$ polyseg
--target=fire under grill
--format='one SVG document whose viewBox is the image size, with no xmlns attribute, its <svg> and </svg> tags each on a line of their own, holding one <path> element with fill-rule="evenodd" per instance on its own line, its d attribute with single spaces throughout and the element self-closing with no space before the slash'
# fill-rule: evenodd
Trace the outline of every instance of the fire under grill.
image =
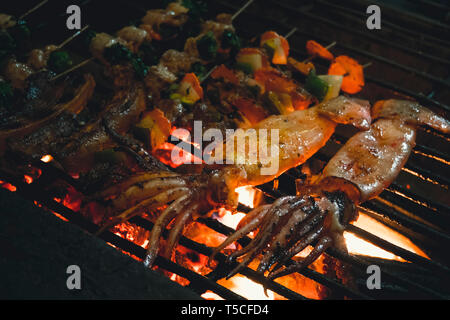
<svg viewBox="0 0 450 320">
<path fill-rule="evenodd" d="M 371 101 L 399 97 L 412 98 L 450 119 L 449 73 L 450 57 L 450 28 L 447 20 L 450 7 L 438 1 L 419 1 L 398 7 L 393 4 L 378 3 L 382 9 L 382 29 L 370 31 L 365 27 L 367 6 L 374 3 L 359 0 L 331 1 L 255 1 L 234 22 L 239 35 L 249 39 L 266 30 L 274 30 L 284 35 L 295 27 L 296 31 L 289 39 L 292 55 L 300 60 L 307 57 L 303 44 L 311 38 L 325 44 L 337 41 L 333 51 L 337 54 L 347 54 L 363 64 L 371 62 L 371 66 L 365 69 L 366 86 L 358 96 Z M 359 299 L 414 298 L 448 299 L 450 295 L 450 258 L 445 250 L 450 243 L 450 204 L 448 195 L 450 150 L 450 138 L 430 129 L 419 129 L 417 144 L 404 168 L 396 180 L 378 197 L 361 205 L 359 212 L 404 236 L 426 253 L 427 257 L 411 252 L 374 233 L 368 228 L 350 225 L 347 232 L 405 260 L 405 262 L 343 252 L 333 248 L 326 250 L 326 258 L 343 268 L 351 281 L 344 281 L 335 275 L 308 268 L 301 271 L 301 276 L 319 284 L 327 291 L 325 297 Z M 56 179 L 66 180 L 76 188 L 77 181 L 48 163 L 40 162 L 32 165 L 42 170 L 41 177 L 29 184 L 1 172 L 0 180 L 11 183 L 24 198 L 41 205 L 94 235 L 97 230 L 97 226 L 44 192 L 44 186 Z M 83 24 L 88 24 L 94 29 L 112 33 L 132 20 L 141 17 L 149 7 L 145 0 L 109 1 L 83 1 L 80 5 L 87 16 Z M 220 253 L 217 257 L 219 265 L 212 271 L 203 275 L 173 261 L 158 256 L 155 263 L 159 268 L 185 279 L 185 286 L 199 295 L 211 292 L 225 299 L 244 299 L 244 297 L 219 283 L 233 267 L 224 263 L 226 256 Z M 303 177 L 299 168 L 294 168 L 282 175 L 277 180 L 258 187 L 268 203 L 281 196 L 295 194 L 295 180 Z M 239 274 L 267 288 L 280 298 L 293 299 L 307 299 L 299 287 L 295 288 L 268 279 L 247 266 Z M 108 230 L 98 236 L 108 243 L 138 259 L 144 259 L 145 248 Z M 354 132 L 347 128 L 339 128 L 328 143 L 313 157 L 318 161 L 327 162 Z M 54 12 L 55 20 L 41 21 L 39 33 L 63 39 L 67 31 L 53 27 L 65 18 L 64 3 L 55 6 L 49 5 L 48 10 Z M 217 1 L 208 3 L 210 17 L 222 12 L 235 12 L 245 3 L 239 0 Z M 183 236 L 178 243 L 198 256 L 207 257 L 212 253 L 212 248 Z M 367 268 L 376 264 L 381 269 L 382 290 L 367 289 Z M 229 235 L 234 230 L 214 218 L 201 218 L 197 222 L 223 235 Z M 128 223 L 148 231 L 152 230 L 152 222 L 142 217 L 134 217 Z M 74 45 L 72 49 L 80 55 L 87 54 Z M 247 212 L 251 209 L 240 204 L 239 212 Z M 326 72 L 326 66 L 317 62 L 316 67 Z M 249 238 L 242 238 L 239 244 L 247 245 Z M 108 18 L 100 18 L 106 11 Z M 426 12 L 426 16 L 416 12 Z"/>
</svg>

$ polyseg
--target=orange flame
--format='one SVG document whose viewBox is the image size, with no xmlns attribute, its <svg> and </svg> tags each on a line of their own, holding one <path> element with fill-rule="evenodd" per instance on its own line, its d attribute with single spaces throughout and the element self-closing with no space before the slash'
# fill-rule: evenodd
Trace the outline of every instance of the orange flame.
<svg viewBox="0 0 450 320">
<path fill-rule="evenodd" d="M 358 227 L 365 230 L 402 248 L 408 250 L 421 256 L 430 259 L 427 255 L 408 238 L 381 223 L 365 214 L 360 213 L 358 219 L 353 224 Z M 374 257 L 405 262 L 404 259 L 380 248 L 363 239 L 360 238 L 353 234 L 348 232 L 344 232 L 344 235 L 349 253 L 358 254 Z"/>
</svg>

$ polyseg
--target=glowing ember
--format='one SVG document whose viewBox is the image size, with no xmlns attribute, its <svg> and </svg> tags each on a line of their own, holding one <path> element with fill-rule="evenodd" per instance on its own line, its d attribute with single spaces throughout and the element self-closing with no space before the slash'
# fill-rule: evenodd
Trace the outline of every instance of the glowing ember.
<svg viewBox="0 0 450 320">
<path fill-rule="evenodd" d="M 12 192 L 14 192 L 18 189 L 13 185 L 11 184 L 6 182 L 0 181 L 0 187 L 2 187 Z"/>
<path fill-rule="evenodd" d="M 207 291 L 201 295 L 201 297 L 207 300 L 224 300 L 224 299 L 215 293 L 209 290 Z"/>
<path fill-rule="evenodd" d="M 361 213 L 360 212 L 358 220 L 352 224 L 390 242 L 400 247 L 426 258 L 429 258 L 423 251 L 411 242 L 411 240 L 374 219 L 365 214 Z M 348 232 L 344 232 L 344 235 L 349 253 L 358 254 L 374 257 L 405 262 L 405 260 L 366 241 Z"/>
<path fill-rule="evenodd" d="M 46 155 L 44 156 L 40 159 L 42 162 L 43 162 L 47 163 L 52 161 L 53 159 L 54 158 L 50 155 Z"/>
<path fill-rule="evenodd" d="M 223 224 L 231 228 L 236 229 L 240 221 L 244 218 L 246 214 L 241 212 L 237 212 L 233 214 L 232 212 L 224 209 L 221 209 L 220 211 L 218 220 Z"/>
<path fill-rule="evenodd" d="M 33 182 L 33 178 L 31 176 L 25 175 L 24 174 L 24 179 L 27 184 L 31 184 Z"/>
</svg>

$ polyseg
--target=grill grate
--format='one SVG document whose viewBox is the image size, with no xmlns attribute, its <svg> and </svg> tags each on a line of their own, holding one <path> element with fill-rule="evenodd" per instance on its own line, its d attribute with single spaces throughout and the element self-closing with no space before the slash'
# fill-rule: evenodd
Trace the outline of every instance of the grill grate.
<svg viewBox="0 0 450 320">
<path fill-rule="evenodd" d="M 335 51 L 357 57 L 361 62 L 374 62 L 366 74 L 367 87 L 370 101 L 391 96 L 408 96 L 431 108 L 448 116 L 450 99 L 448 95 L 450 55 L 448 37 L 437 38 L 433 32 L 439 30 L 448 35 L 449 27 L 435 20 L 429 27 L 420 29 L 423 23 L 418 17 L 412 18 L 408 12 L 400 14 L 399 21 L 417 21 L 413 28 L 383 20 L 382 27 L 388 29 L 386 37 L 349 27 L 349 23 L 360 23 L 366 21 L 361 17 L 367 2 L 354 0 L 341 1 L 339 5 L 324 1 L 304 1 L 299 5 L 292 1 L 255 1 L 236 22 L 237 29 L 242 36 L 249 38 L 258 34 L 263 30 L 273 29 L 287 33 L 294 25 L 299 29 L 290 39 L 292 55 L 298 58 L 306 57 L 305 50 L 300 47 L 309 38 L 324 43 L 337 42 Z M 402 265 L 408 270 L 401 274 L 393 271 L 391 267 L 382 269 L 383 286 L 390 287 L 411 297 L 444 299 L 450 296 L 443 283 L 449 285 L 450 263 L 443 250 L 450 242 L 450 211 L 447 197 L 449 181 L 449 139 L 430 129 L 421 129 L 418 135 L 418 143 L 406 166 L 397 180 L 377 198 L 362 205 L 360 210 L 411 239 L 427 252 L 432 259 L 427 259 L 397 246 L 361 228 L 350 226 L 348 231 L 410 262 Z M 92 233 L 98 230 L 96 226 L 42 192 L 45 179 L 63 178 L 75 186 L 77 181 L 65 176 L 51 165 L 39 164 L 43 172 L 41 177 L 30 185 L 17 180 L 5 173 L 0 174 L 1 178 L 14 184 L 22 195 L 60 214 L 73 223 Z M 200 294 L 209 289 L 225 299 L 243 299 L 243 297 L 218 284 L 217 281 L 225 276 L 226 272 L 222 263 L 209 275 L 203 276 L 159 256 L 155 263 L 159 267 L 189 280 L 189 288 Z M 308 268 L 300 273 L 330 289 L 336 294 L 356 299 L 371 299 L 379 297 L 377 292 L 347 286 L 332 278 Z M 327 254 L 350 265 L 357 278 L 365 279 L 367 266 L 373 264 L 373 259 L 351 255 L 334 249 L 328 249 Z M 307 299 L 301 295 L 267 278 L 246 267 L 241 274 L 288 299 Z M 280 189 L 274 190 L 270 183 L 260 187 L 268 200 L 288 194 L 293 194 L 294 178 L 300 178 L 298 170 L 292 169 L 281 177 Z M 107 242 L 141 259 L 146 255 L 143 248 L 110 232 L 104 232 L 100 237 Z M 339 131 L 316 157 L 326 162 L 349 136 L 349 132 Z M 235 12 L 243 3 L 238 0 L 217 0 L 209 5 L 217 12 Z M 211 248 L 182 236 L 179 244 L 206 256 L 213 252 Z M 113 6 L 117 9 L 126 2 L 127 11 L 136 16 L 144 12 L 145 4 L 142 0 L 121 1 Z M 198 220 L 213 230 L 226 235 L 234 231 L 217 221 L 209 218 Z M 153 224 L 144 218 L 135 217 L 130 222 L 147 230 L 151 230 Z M 437 286 L 426 281 L 428 276 L 439 280 Z M 388 69 L 394 76 L 387 81 L 383 73 Z M 381 48 L 388 48 L 388 55 L 376 54 Z M 422 276 L 422 281 L 415 281 L 408 273 Z M 217 257 L 219 262 L 223 262 L 226 256 L 220 253 Z M 111 24 L 116 30 L 121 24 L 114 20 Z M 93 1 L 84 1 L 82 6 L 91 6 Z M 244 246 L 250 239 L 244 238 L 240 241 Z M 307 22 L 313 25 L 310 29 L 303 28 Z M 411 189 L 407 189 L 406 183 L 415 183 Z M 394 9 L 386 9 L 389 17 Z M 244 206 L 240 206 L 241 211 L 249 211 Z M 408 57 L 405 63 L 400 59 L 404 56 Z M 100 9 L 101 5 L 97 4 L 94 8 Z M 318 68 L 326 67 L 318 63 Z M 406 84 L 404 79 L 412 80 Z"/>
</svg>

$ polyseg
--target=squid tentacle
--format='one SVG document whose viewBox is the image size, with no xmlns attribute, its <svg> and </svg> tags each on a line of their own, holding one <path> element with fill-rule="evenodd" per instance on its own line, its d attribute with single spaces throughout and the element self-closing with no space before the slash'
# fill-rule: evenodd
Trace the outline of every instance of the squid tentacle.
<svg viewBox="0 0 450 320">
<path fill-rule="evenodd" d="M 191 204 L 184 208 L 187 208 L 182 214 L 178 215 L 174 222 L 174 225 L 170 231 L 166 246 L 163 255 L 165 258 L 170 259 L 172 252 L 180 237 L 181 237 L 183 228 L 187 225 L 188 221 L 192 218 L 193 214 L 198 208 L 198 204 Z"/>
<path fill-rule="evenodd" d="M 275 263 L 286 256 L 286 252 L 284 248 L 288 248 L 296 242 L 297 238 L 300 238 L 304 236 L 305 232 L 309 231 L 314 224 L 315 220 L 311 218 L 320 216 L 320 214 L 315 214 L 310 218 L 308 213 L 301 209 L 294 211 L 286 225 L 281 229 L 279 233 L 274 236 L 268 250 L 264 255 L 258 267 L 257 271 L 262 272 L 262 273 L 269 269 Z"/>
<path fill-rule="evenodd" d="M 264 205 L 259 207 L 247 214 L 247 216 L 252 215 L 252 217 L 249 217 L 249 222 L 235 232 L 231 235 L 229 237 L 213 250 L 213 252 L 209 258 L 209 261 L 212 261 L 218 253 L 232 243 L 240 239 L 249 233 L 257 229 L 261 222 L 267 214 L 271 206 L 269 203 L 268 205 Z"/>
<path fill-rule="evenodd" d="M 256 237 L 252 240 L 250 244 L 239 250 L 229 255 L 227 260 L 230 262 L 236 258 L 243 255 L 252 250 L 256 247 L 260 247 L 264 245 L 268 239 L 271 231 L 276 225 L 278 221 L 279 213 L 283 212 L 283 204 L 293 199 L 293 195 L 281 198 L 277 199 L 271 207 L 263 219 L 261 225 L 260 229 Z"/>
<path fill-rule="evenodd" d="M 163 231 L 173 218 L 179 214 L 184 207 L 184 205 L 189 196 L 190 195 L 186 194 L 173 202 L 165 209 L 157 219 L 152 229 L 148 245 L 147 253 L 144 262 L 145 266 L 151 266 L 156 258 L 158 253 L 159 249 L 160 238 Z"/>
<path fill-rule="evenodd" d="M 167 190 L 145 200 L 115 216 L 108 222 L 101 227 L 97 234 L 100 234 L 106 230 L 117 224 L 124 222 L 141 213 L 146 210 L 155 209 L 178 198 L 183 196 L 189 192 L 189 188 L 181 187 Z"/>
<path fill-rule="evenodd" d="M 269 279 L 273 280 L 279 277 L 295 272 L 300 271 L 309 265 L 313 262 L 333 244 L 333 239 L 329 236 L 322 236 L 318 241 L 316 245 L 309 255 L 300 262 L 295 262 L 289 266 L 288 266 L 283 269 L 271 272 L 268 277 Z"/>
</svg>

